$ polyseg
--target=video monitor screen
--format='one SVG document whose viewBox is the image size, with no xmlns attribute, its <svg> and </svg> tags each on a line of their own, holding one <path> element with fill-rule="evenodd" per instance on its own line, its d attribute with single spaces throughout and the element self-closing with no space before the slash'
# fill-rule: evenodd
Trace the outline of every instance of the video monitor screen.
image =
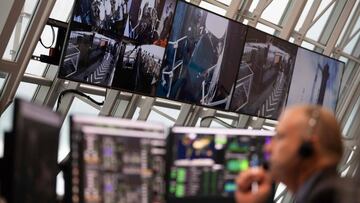
<svg viewBox="0 0 360 203">
<path fill-rule="evenodd" d="M 154 96 L 156 88 L 156 82 L 160 76 L 160 69 L 172 24 L 176 4 L 176 0 L 131 0 L 127 2 L 129 6 L 128 18 L 125 29 L 124 36 L 129 38 L 131 40 L 124 40 L 122 43 L 123 49 L 120 56 L 119 66 L 116 67 L 115 76 L 112 82 L 111 87 L 118 89 L 123 89 L 140 93 Z"/>
<path fill-rule="evenodd" d="M 165 172 L 165 156 L 166 155 L 164 126 L 160 125 L 143 122 L 138 122 L 109 118 L 74 116 L 72 117 L 71 152 L 71 175 L 72 189 L 72 200 L 73 202 L 88 203 L 118 202 L 129 203 L 143 203 L 164 202 L 165 184 L 164 178 Z"/>
<path fill-rule="evenodd" d="M 344 64 L 339 61 L 303 48 L 299 48 L 296 59 L 294 73 L 292 79 L 288 97 L 287 106 L 291 106 L 297 104 L 316 104 L 324 106 L 335 112 L 344 68 Z"/>
<path fill-rule="evenodd" d="M 226 110 L 229 108 L 232 88 L 240 63 L 240 59 L 243 48 L 247 27 L 246 26 L 185 2 L 179 1 L 176 9 L 173 26 L 171 32 L 168 45 L 165 52 L 164 60 L 160 74 L 160 78 L 156 90 L 156 96 L 163 97 L 180 101 Z"/>
<path fill-rule="evenodd" d="M 17 99 L 15 101 L 15 108 L 13 129 L 12 133 L 5 136 L 5 141 L 4 158 L 6 162 L 7 171 L 3 190 L 3 194 L 7 202 L 18 203 L 56 202 L 56 178 L 58 171 L 57 158 L 58 150 L 59 134 L 62 123 L 61 117 L 50 109 Z"/>
<path fill-rule="evenodd" d="M 172 22 L 176 4 L 176 0 L 76 0 L 73 15 L 65 48 L 62 57 L 62 61 L 59 73 L 60 78 L 112 88 L 148 94 L 155 90 L 154 83 L 159 76 L 158 74 L 165 50 Z"/>
<path fill-rule="evenodd" d="M 244 51 L 242 57 L 240 66 L 234 91 L 232 98 L 230 110 L 236 112 L 273 119 L 277 119 L 285 104 L 293 70 L 298 47 L 295 45 L 283 40 L 250 27 L 249 26 Z"/>
<path fill-rule="evenodd" d="M 186 200 L 184 199 L 210 198 L 222 197 L 224 201 L 233 199 L 234 193 L 236 189 L 235 178 L 243 171 L 250 167 L 261 166 L 268 157 L 263 151 L 264 145 L 270 141 L 273 132 L 256 130 L 224 129 L 192 128 L 182 127 L 174 127 L 169 135 L 168 150 L 169 157 L 167 172 L 167 196 L 170 200 L 179 199 Z"/>
<path fill-rule="evenodd" d="M 128 10 L 128 17 L 125 28 L 124 36 L 133 39 L 142 44 L 159 44 L 166 43 L 172 25 L 172 21 L 176 4 L 176 0 L 127 0 Z"/>
</svg>

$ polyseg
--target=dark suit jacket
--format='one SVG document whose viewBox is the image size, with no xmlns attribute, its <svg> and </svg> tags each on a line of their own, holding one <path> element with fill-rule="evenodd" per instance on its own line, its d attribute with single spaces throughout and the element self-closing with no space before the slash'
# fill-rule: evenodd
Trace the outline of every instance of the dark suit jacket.
<svg viewBox="0 0 360 203">
<path fill-rule="evenodd" d="M 335 167 L 333 167 L 325 170 L 316 175 L 311 182 L 311 184 L 306 186 L 306 193 L 301 196 L 303 197 L 297 197 L 296 203 L 360 203 L 360 196 L 359 194 L 360 190 L 358 189 L 359 185 L 356 185 L 354 181 L 350 179 L 340 177 L 337 172 Z"/>
</svg>

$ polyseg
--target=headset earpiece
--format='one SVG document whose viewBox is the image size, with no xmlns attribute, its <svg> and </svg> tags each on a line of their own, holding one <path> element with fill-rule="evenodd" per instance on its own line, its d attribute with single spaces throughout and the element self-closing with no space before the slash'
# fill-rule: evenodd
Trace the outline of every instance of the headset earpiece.
<svg viewBox="0 0 360 203">
<path fill-rule="evenodd" d="M 318 123 L 320 115 L 320 111 L 315 107 L 316 108 L 312 110 L 310 116 L 308 123 L 309 127 L 307 132 L 303 139 L 303 143 L 300 145 L 298 153 L 302 158 L 307 158 L 311 157 L 314 153 L 314 149 L 313 145 L 311 141 L 312 134 L 314 133 L 315 128 Z"/>
<path fill-rule="evenodd" d="M 300 146 L 299 151 L 299 155 L 303 158 L 308 158 L 312 156 L 314 152 L 313 146 L 311 142 L 312 141 L 304 141 Z"/>
</svg>

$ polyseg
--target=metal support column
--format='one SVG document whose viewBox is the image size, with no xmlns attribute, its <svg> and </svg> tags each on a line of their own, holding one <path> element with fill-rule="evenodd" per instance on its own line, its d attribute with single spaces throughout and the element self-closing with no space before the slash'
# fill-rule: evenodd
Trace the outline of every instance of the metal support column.
<svg viewBox="0 0 360 203">
<path fill-rule="evenodd" d="M 256 27 L 257 24 L 261 16 L 261 15 L 266 8 L 270 5 L 273 0 L 260 0 L 260 1 L 252 14 L 252 16 L 250 20 L 249 21 L 248 25 L 254 27 Z"/>
<path fill-rule="evenodd" d="M 148 117 L 151 111 L 155 101 L 155 98 L 153 97 L 148 97 L 144 99 L 143 99 L 140 107 L 141 109 L 139 113 L 138 121 L 139 120 L 145 120 L 143 121 L 147 120 Z"/>
<path fill-rule="evenodd" d="M 174 125 L 177 126 L 184 126 L 189 118 L 193 109 L 193 105 L 189 104 L 187 104 L 183 103 L 182 105 L 181 103 L 180 113 Z"/>
<path fill-rule="evenodd" d="M 246 3 L 245 2 L 244 0 L 232 0 L 229 6 L 229 7 L 226 12 L 225 16 L 232 19 L 236 19 L 235 18 L 242 4 Z"/>
<path fill-rule="evenodd" d="M 294 29 L 307 2 L 307 0 L 299 0 L 295 1 L 291 8 L 288 12 L 292 14 L 290 15 L 288 15 L 285 20 L 284 18 L 283 28 L 279 36 L 281 38 L 287 40 L 289 39 Z"/>
<path fill-rule="evenodd" d="M 1 114 L 12 101 L 23 76 L 32 54 L 34 50 L 49 16 L 55 3 L 55 0 L 51 0 L 43 1 L 45 0 L 40 0 L 37 6 L 36 12 L 34 14 L 23 41 L 20 49 L 17 56 L 16 61 L 12 62 L 10 61 L 0 60 L 0 70 L 9 73 L 9 76 L 7 80 L 1 96 L 0 107 L 0 112 Z M 0 48 L 3 49 L 3 45 L 1 45 Z M 0 53 L 3 54 L 3 51 L 0 50 Z"/>
<path fill-rule="evenodd" d="M 106 94 L 106 97 L 105 102 L 99 113 L 100 116 L 110 116 L 113 111 L 113 109 L 115 105 L 116 101 L 118 98 L 120 94 L 120 92 L 119 90 L 115 90 L 109 89 Z"/>
<path fill-rule="evenodd" d="M 141 99 L 141 96 L 140 95 L 132 94 L 132 96 L 128 104 L 124 113 L 123 118 L 129 119 L 133 119 L 132 118 L 135 112 L 137 107 L 138 107 L 138 104 Z"/>
<path fill-rule="evenodd" d="M 204 117 L 211 116 L 215 116 L 216 112 L 216 110 L 214 109 L 209 109 L 206 111 L 203 110 L 201 117 L 203 118 Z M 207 119 L 203 121 L 200 122 L 200 127 L 209 127 L 211 123 L 213 120 L 209 118 L 210 119 Z"/>
</svg>

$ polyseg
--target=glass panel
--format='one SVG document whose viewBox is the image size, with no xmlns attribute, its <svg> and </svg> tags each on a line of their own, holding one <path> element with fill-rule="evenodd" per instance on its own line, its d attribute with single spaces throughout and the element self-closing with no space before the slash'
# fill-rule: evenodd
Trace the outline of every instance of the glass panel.
<svg viewBox="0 0 360 203">
<path fill-rule="evenodd" d="M 137 120 L 139 116 L 140 110 L 140 109 L 138 106 L 135 111 L 131 120 Z"/>
<path fill-rule="evenodd" d="M 65 22 L 67 22 L 70 17 L 72 8 L 74 3 L 74 0 L 57 0 L 50 15 L 50 18 Z"/>
<path fill-rule="evenodd" d="M 356 19 L 356 16 L 354 19 L 354 14 L 358 7 L 360 2 L 360 0 L 357 0 L 351 12 L 343 29 L 342 30 L 340 37 L 338 38 L 336 46 L 338 46 L 342 40 L 344 36 L 345 33 L 348 32 L 347 29 L 349 25 L 349 23 Z M 359 23 L 360 18 L 359 16 L 358 21 L 358 23 L 356 23 L 355 27 L 358 26 L 360 26 L 360 21 Z M 353 29 L 352 34 L 355 32 L 355 29 Z"/>
<path fill-rule="evenodd" d="M 226 14 L 226 10 L 214 5 L 204 1 L 201 1 L 200 5 L 199 6 L 210 11 L 214 12 L 223 16 Z"/>
<path fill-rule="evenodd" d="M 18 21 L 14 29 L 10 40 L 8 44 L 7 45 L 4 55 L 3 54 L 2 59 L 13 61 L 15 61 L 26 32 L 29 26 L 39 1 L 37 0 L 26 0 L 23 9 L 22 14 L 19 16 Z"/>
<path fill-rule="evenodd" d="M 350 134 L 349 131 L 351 128 L 356 126 L 353 126 L 355 117 L 356 116 L 360 106 L 360 97 L 359 97 L 356 102 L 356 103 L 353 108 L 348 119 L 347 119 L 344 127 L 342 131 L 342 133 L 343 137 L 348 138 L 352 138 L 353 136 L 353 134 Z"/>
<path fill-rule="evenodd" d="M 13 105 L 10 105 L 3 113 L 0 118 L 0 157 L 3 157 L 4 149 L 4 136 L 5 132 L 9 132 L 12 128 L 13 112 Z"/>
<path fill-rule="evenodd" d="M 345 63 L 347 63 L 349 59 L 345 57 L 341 56 L 340 55 L 339 60 Z"/>
<path fill-rule="evenodd" d="M 309 12 L 314 0 L 308 0 L 305 6 L 299 19 L 295 28 L 296 31 L 299 31 L 303 24 Z"/>
<path fill-rule="evenodd" d="M 0 97 L 4 86 L 6 82 L 7 76 L 9 74 L 2 72 L 0 72 Z"/>
<path fill-rule="evenodd" d="M 322 0 L 317 11 L 315 15 L 315 18 L 319 16 L 322 11 L 333 1 L 331 0 Z"/>
<path fill-rule="evenodd" d="M 359 31 L 360 27 L 360 16 L 359 16 L 356 23 L 355 24 L 353 29 L 351 33 L 352 36 L 355 32 Z"/>
<path fill-rule="evenodd" d="M 231 5 L 230 4 L 232 0 L 217 0 L 219 2 L 227 5 Z"/>
<path fill-rule="evenodd" d="M 8 0 L 4 1 L 1 1 L 1 5 L 0 20 L 0 33 L 2 32 L 7 19 L 9 16 L 11 9 L 12 5 L 13 5 L 15 0 Z"/>
<path fill-rule="evenodd" d="M 34 51 L 33 55 L 40 56 L 40 54 L 49 55 L 49 48 L 51 47 L 55 47 L 57 37 L 58 29 L 59 28 L 56 28 L 52 29 L 51 26 L 47 25 L 46 25 L 41 35 L 41 39 L 43 43 L 43 45 L 39 42 L 36 47 Z"/>
<path fill-rule="evenodd" d="M 354 49 L 358 41 L 360 36 L 360 32 L 355 36 L 354 37 L 348 44 L 347 44 L 343 50 L 346 53 L 352 55 Z"/>
<path fill-rule="evenodd" d="M 210 125 L 211 128 L 226 128 L 224 126 L 219 123 L 215 121 L 212 121 Z"/>
<path fill-rule="evenodd" d="M 157 109 L 170 116 L 171 116 L 171 117 L 176 119 L 180 113 L 180 110 L 176 109 L 174 109 L 163 107 L 156 106 Z"/>
<path fill-rule="evenodd" d="M 275 31 L 275 29 L 260 23 L 257 23 L 256 28 L 267 33 L 271 35 L 274 35 Z"/>
<path fill-rule="evenodd" d="M 213 119 L 210 125 L 210 127 L 219 128 L 230 128 L 228 127 L 233 126 L 232 122 L 234 121 L 231 119 L 224 118 L 218 117 L 217 118 L 223 121 L 229 125 L 229 126 L 226 125 L 222 123 L 222 122 L 215 119 Z"/>
<path fill-rule="evenodd" d="M 170 120 L 169 118 L 165 117 L 158 113 L 152 110 L 150 113 L 148 119 L 147 117 L 147 121 L 152 122 L 160 123 L 168 127 L 170 127 L 174 125 L 174 121 Z M 157 109 L 159 108 L 157 107 L 156 107 Z M 173 110 L 172 108 L 171 110 Z"/>
<path fill-rule="evenodd" d="M 249 12 L 253 12 L 257 6 L 259 2 L 259 0 L 253 0 L 253 1 L 249 9 Z"/>
<path fill-rule="evenodd" d="M 314 50 L 315 47 L 316 46 L 312 44 L 305 41 L 303 41 L 301 45 L 302 47 L 312 50 Z"/>
<path fill-rule="evenodd" d="M 334 3 L 318 20 L 308 31 L 305 36 L 316 41 L 318 41 L 323 30 L 326 24 L 328 19 L 329 19 L 332 9 L 333 11 L 334 5 Z"/>
<path fill-rule="evenodd" d="M 26 70 L 25 72 L 31 74 L 41 76 L 43 76 L 43 74 L 46 68 L 47 64 L 34 60 L 30 60 Z"/>
<path fill-rule="evenodd" d="M 260 17 L 266 20 L 275 24 L 279 24 L 281 18 L 284 12 L 289 1 L 290 0 L 273 0 L 270 4 L 264 11 Z"/>
<path fill-rule="evenodd" d="M 13 110 L 14 107 L 12 103 L 1 116 L 0 119 L 0 157 L 3 157 L 4 141 L 4 133 L 10 131 L 12 128 L 12 124 L 13 118 L 12 120 Z M 17 90 L 15 97 L 21 98 L 25 100 L 30 101 L 32 98 L 35 92 L 38 85 L 22 82 L 21 82 Z"/>
<path fill-rule="evenodd" d="M 70 129 L 70 115 L 76 114 L 97 115 L 99 112 L 99 110 L 86 103 L 79 99 L 75 97 L 72 103 L 64 122 L 61 129 L 60 137 L 59 150 L 58 157 L 58 161 L 61 161 L 68 153 L 70 149 L 69 145 L 70 141 L 69 135 Z M 97 101 L 101 101 L 104 100 L 104 97 L 96 95 L 94 95 L 86 94 Z"/>
</svg>

